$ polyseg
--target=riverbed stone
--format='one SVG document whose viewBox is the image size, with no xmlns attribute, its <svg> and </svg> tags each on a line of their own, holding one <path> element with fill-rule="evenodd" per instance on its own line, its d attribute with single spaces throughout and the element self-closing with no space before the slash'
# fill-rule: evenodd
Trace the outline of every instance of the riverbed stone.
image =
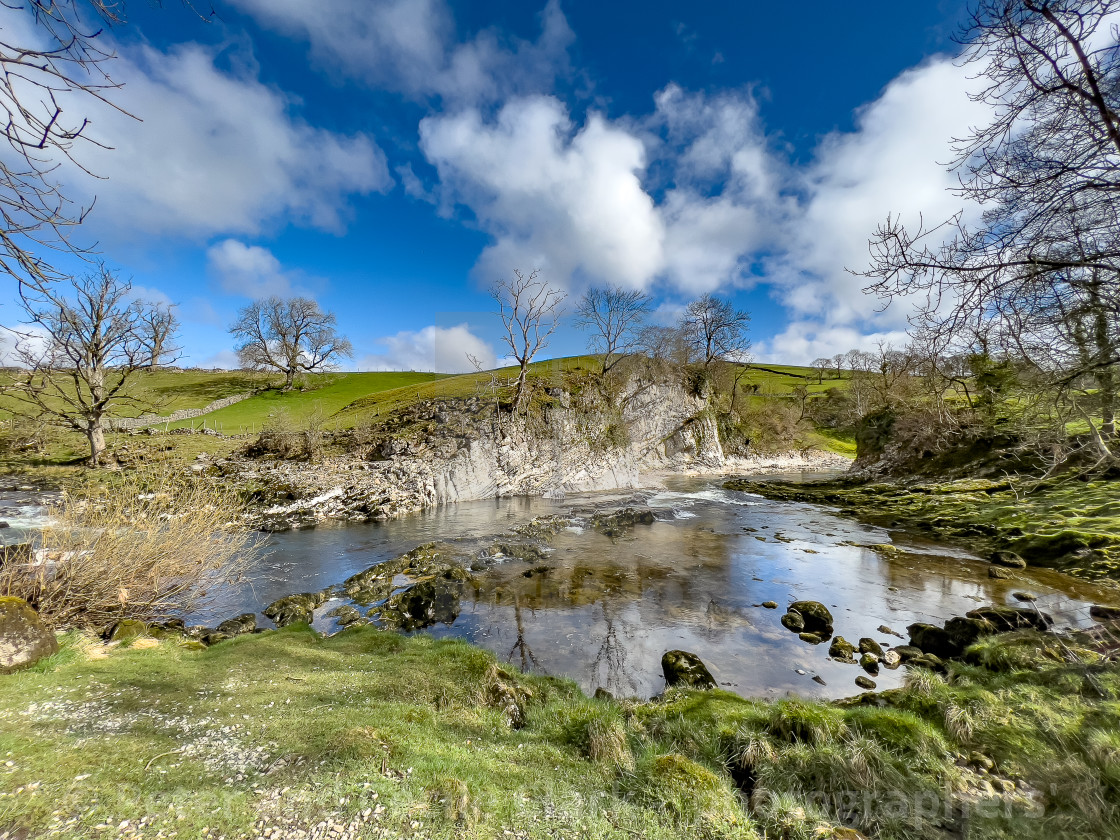
<svg viewBox="0 0 1120 840">
<path fill-rule="evenodd" d="M 857 686 L 866 690 L 873 690 L 878 686 L 873 680 L 866 676 L 861 675 L 856 677 L 854 682 Z"/>
<path fill-rule="evenodd" d="M 276 600 L 262 610 L 263 614 L 272 620 L 277 626 L 281 628 L 298 623 L 311 623 L 314 616 L 314 609 L 322 603 L 320 593 L 300 593 Z"/>
<path fill-rule="evenodd" d="M 710 672 L 702 661 L 695 653 L 679 650 L 672 650 L 665 653 L 662 658 L 662 668 L 667 685 L 707 690 L 716 688 L 716 683 Z"/>
<path fill-rule="evenodd" d="M 761 606 L 768 609 L 778 609 L 778 604 L 773 601 L 766 601 L 762 602 Z"/>
<path fill-rule="evenodd" d="M 329 617 L 336 618 L 340 626 L 348 626 L 362 619 L 361 613 L 355 607 L 348 605 L 341 605 L 328 611 L 325 616 Z"/>
<path fill-rule="evenodd" d="M 832 641 L 828 653 L 831 658 L 848 663 L 855 663 L 854 655 L 856 648 L 842 636 L 836 636 Z"/>
<path fill-rule="evenodd" d="M 878 673 L 879 667 L 879 658 L 875 653 L 865 652 L 860 656 L 859 664 L 864 670 L 873 675 Z"/>
<path fill-rule="evenodd" d="M 992 553 L 989 558 L 991 563 L 995 566 L 1013 569 L 1025 569 L 1027 565 L 1026 561 L 1019 555 L 1010 551 L 1000 550 Z"/>
<path fill-rule="evenodd" d="M 859 639 L 858 648 L 861 654 L 872 653 L 877 657 L 881 658 L 883 654 L 883 648 L 877 641 L 869 637 L 864 637 Z"/>
<path fill-rule="evenodd" d="M 880 658 L 880 664 L 891 670 L 897 669 L 901 664 L 901 656 L 896 650 L 890 649 L 892 650 L 886 650 Z"/>
<path fill-rule="evenodd" d="M 982 637 L 996 632 L 996 626 L 986 619 L 974 617 L 954 617 L 945 622 L 945 628 L 955 647 L 959 648 L 960 653 L 952 655 L 958 655 Z"/>
<path fill-rule="evenodd" d="M 781 621 L 782 625 L 792 632 L 796 633 L 800 633 L 806 630 L 804 619 L 800 613 L 794 610 L 790 610 L 782 616 Z"/>
<path fill-rule="evenodd" d="M 222 622 L 216 627 L 216 631 L 223 634 L 229 637 L 232 637 L 253 632 L 257 625 L 255 613 L 244 613 L 236 617 Z"/>
<path fill-rule="evenodd" d="M 980 608 L 967 612 L 965 617 L 985 620 L 993 625 L 995 632 L 1006 632 L 1019 629 L 1034 629 L 1045 632 L 1053 623 L 1053 619 L 1047 614 L 1033 608 L 1025 608 L 1006 606 L 994 605 Z"/>
<path fill-rule="evenodd" d="M 902 663 L 905 663 L 916 657 L 921 656 L 922 652 L 919 648 L 909 645 L 900 645 L 892 648 L 892 651 L 897 654 Z"/>
<path fill-rule="evenodd" d="M 825 633 L 831 636 L 833 625 L 833 617 L 829 610 L 819 601 L 803 600 L 790 604 L 789 611 L 798 613 L 802 616 L 805 630 L 810 632 Z"/>
<path fill-rule="evenodd" d="M 904 638 L 904 636 L 891 628 L 888 625 L 882 624 L 878 626 L 877 630 L 881 633 L 899 638 Z"/>
<path fill-rule="evenodd" d="M 815 645 L 822 643 L 822 639 L 818 634 L 806 632 L 799 633 L 799 639 L 804 642 Z"/>
<path fill-rule="evenodd" d="M 994 565 L 988 567 L 988 577 L 992 579 L 1005 580 L 1012 580 L 1016 577 L 1012 571 L 1006 568 Z"/>
<path fill-rule="evenodd" d="M 909 625 L 907 629 L 910 637 L 910 646 L 918 649 L 924 654 L 931 654 L 943 658 L 950 658 L 958 655 L 963 651 L 960 646 L 944 628 L 926 623 L 919 622 Z"/>
<path fill-rule="evenodd" d="M 1109 622 L 1120 621 L 1120 607 L 1107 606 L 1101 605 L 1091 605 L 1089 612 L 1090 616 L 1095 620 L 1099 622 Z"/>
<path fill-rule="evenodd" d="M 25 600 L 15 597 L 0 597 L 0 673 L 6 674 L 34 664 L 40 659 L 58 651 L 58 643 L 52 630 L 42 620 L 38 614 Z"/>
</svg>

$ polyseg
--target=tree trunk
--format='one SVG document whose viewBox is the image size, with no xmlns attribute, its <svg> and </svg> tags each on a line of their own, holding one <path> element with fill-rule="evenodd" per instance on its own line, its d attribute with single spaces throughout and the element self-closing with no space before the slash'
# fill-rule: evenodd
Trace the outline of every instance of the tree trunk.
<svg viewBox="0 0 1120 840">
<path fill-rule="evenodd" d="M 89 463 L 91 467 L 99 467 L 100 459 L 106 447 L 105 441 L 104 430 L 100 418 L 97 419 L 89 421 L 86 431 L 87 436 L 90 446 L 91 452 Z"/>
<path fill-rule="evenodd" d="M 293 388 L 295 372 L 294 368 L 285 370 L 285 383 L 283 387 L 283 391 L 289 391 Z"/>
<path fill-rule="evenodd" d="M 1110 439 L 1116 436 L 1115 414 L 1116 386 L 1116 372 L 1114 367 L 1107 367 L 1102 370 L 1098 378 L 1102 420 L 1101 433 L 1105 439 Z"/>
<path fill-rule="evenodd" d="M 527 373 L 528 363 L 522 363 L 517 381 L 513 412 L 516 415 L 520 413 L 527 381 Z"/>
</svg>

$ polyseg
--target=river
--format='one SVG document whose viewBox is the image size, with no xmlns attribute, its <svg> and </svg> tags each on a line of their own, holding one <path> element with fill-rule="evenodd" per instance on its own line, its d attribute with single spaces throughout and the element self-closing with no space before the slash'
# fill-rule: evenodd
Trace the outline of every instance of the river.
<svg viewBox="0 0 1120 840">
<path fill-rule="evenodd" d="M 1011 593 L 1026 590 L 1061 624 L 1081 624 L 1087 604 L 1111 599 L 1108 592 L 1052 571 L 1031 569 L 1014 581 L 989 579 L 987 563 L 960 550 L 863 525 L 820 506 L 770 501 L 754 495 L 721 489 L 722 479 L 675 478 L 663 490 L 570 496 L 566 499 L 513 498 L 452 505 L 392 521 L 287 532 L 268 536 L 265 556 L 248 583 L 213 594 L 205 611 L 188 618 L 211 625 L 238 612 L 256 611 L 278 597 L 335 585 L 350 575 L 430 541 L 450 542 L 466 553 L 484 552 L 502 535 L 540 515 L 574 513 L 578 516 L 623 505 L 648 505 L 658 519 L 613 538 L 575 524 L 553 537 L 545 562 L 529 575 L 531 564 L 513 558 L 481 572 L 462 591 L 454 619 L 420 631 L 436 636 L 461 638 L 494 651 L 500 659 L 531 670 L 570 677 L 589 693 L 600 686 L 620 696 L 649 697 L 665 688 L 659 659 L 670 648 L 697 652 L 723 687 L 746 696 L 843 697 L 858 691 L 853 682 L 861 669 L 829 659 L 828 644 L 809 645 L 780 625 L 781 614 L 792 600 L 820 600 L 834 613 L 835 632 L 853 643 L 866 636 L 890 645 L 904 641 L 877 629 L 884 625 L 902 634 L 913 621 L 938 623 L 984 604 L 1018 604 Z M 316 610 L 315 627 L 327 633 L 337 628 L 326 613 L 347 601 L 334 599 Z M 875 679 L 880 689 L 898 686 L 906 670 L 882 670 Z M 872 548 L 893 543 L 901 552 Z M 766 600 L 779 603 L 779 610 L 760 606 Z"/>
</svg>

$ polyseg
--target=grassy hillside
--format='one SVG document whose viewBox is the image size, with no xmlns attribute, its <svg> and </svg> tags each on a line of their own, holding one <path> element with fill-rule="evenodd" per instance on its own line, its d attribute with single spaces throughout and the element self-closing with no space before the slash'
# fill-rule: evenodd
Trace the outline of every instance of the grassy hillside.
<svg viewBox="0 0 1120 840">
<path fill-rule="evenodd" d="M 419 838 L 714 838 L 810 840 L 936 840 L 965 836 L 978 840 L 1049 840 L 1060 837 L 1115 837 L 1120 830 L 1118 667 L 1085 648 L 1063 649 L 1053 637 L 1027 632 L 983 639 L 968 652 L 971 664 L 951 663 L 949 679 L 913 667 L 904 689 L 880 693 L 877 704 L 745 699 L 723 691 L 668 691 L 659 702 L 586 698 L 568 681 L 522 674 L 465 643 L 356 627 L 325 639 L 302 627 L 240 638 L 199 651 L 151 638 L 108 649 L 72 634 L 61 653 L 30 670 L 0 678 L 0 836 L 86 838 L 414 837 Z"/>
<path fill-rule="evenodd" d="M 446 374 L 407 372 L 367 372 L 323 374 L 306 377 L 303 389 L 290 391 L 268 390 L 228 407 L 205 415 L 205 426 L 231 434 L 258 432 L 270 417 L 282 412 L 297 423 L 318 410 L 325 417 L 331 417 L 351 403 L 373 393 L 394 390 L 407 390 L 413 386 L 433 383 L 450 377 Z M 191 421 L 183 421 L 170 427 L 191 426 Z M 199 426 L 203 421 L 200 417 L 193 425 Z"/>
</svg>

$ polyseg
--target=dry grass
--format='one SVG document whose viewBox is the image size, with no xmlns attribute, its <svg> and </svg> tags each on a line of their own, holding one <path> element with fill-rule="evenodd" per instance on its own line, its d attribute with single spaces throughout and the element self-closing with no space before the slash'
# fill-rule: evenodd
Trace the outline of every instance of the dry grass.
<svg viewBox="0 0 1120 840">
<path fill-rule="evenodd" d="M 122 619 L 156 620 L 197 606 L 211 585 L 243 574 L 255 557 L 256 537 L 240 523 L 241 504 L 234 492 L 167 469 L 152 468 L 121 474 L 110 487 L 90 482 L 66 491 L 27 555 L 0 567 L 0 592 L 24 598 L 53 626 L 98 629 Z"/>
</svg>

